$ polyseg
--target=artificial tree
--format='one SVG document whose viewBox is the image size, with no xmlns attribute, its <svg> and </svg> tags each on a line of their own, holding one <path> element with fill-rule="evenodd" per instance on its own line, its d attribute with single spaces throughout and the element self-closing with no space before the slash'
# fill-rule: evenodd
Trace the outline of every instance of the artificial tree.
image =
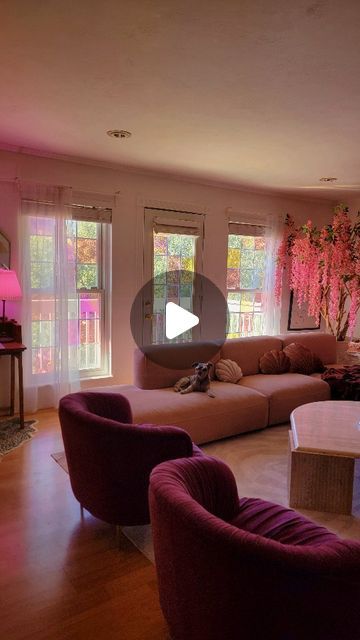
<svg viewBox="0 0 360 640">
<path fill-rule="evenodd" d="M 352 337 L 360 304 L 360 211 L 352 224 L 347 206 L 339 205 L 335 208 L 333 222 L 319 230 L 313 225 L 311 220 L 297 229 L 291 216 L 287 214 L 283 238 L 278 250 L 277 261 L 275 291 L 276 301 L 280 304 L 283 276 L 285 269 L 289 269 L 290 286 L 299 305 L 308 304 L 308 315 L 318 318 L 320 313 L 324 319 L 327 327 L 339 341 L 343 341 L 348 333 Z"/>
</svg>

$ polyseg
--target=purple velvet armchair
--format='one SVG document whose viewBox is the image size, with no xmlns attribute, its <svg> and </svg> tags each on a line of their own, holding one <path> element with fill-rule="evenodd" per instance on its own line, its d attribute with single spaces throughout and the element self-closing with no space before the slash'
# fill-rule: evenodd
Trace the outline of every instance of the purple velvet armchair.
<svg viewBox="0 0 360 640">
<path fill-rule="evenodd" d="M 217 459 L 205 457 L 177 460 L 161 464 L 151 473 L 149 499 L 161 606 L 173 640 L 258 640 L 263 639 L 288 640 L 352 640 L 360 634 L 360 543 L 342 539 L 291 509 L 255 498 L 239 498 L 233 474 L 225 464 Z"/>
<path fill-rule="evenodd" d="M 148 490 L 150 472 L 157 464 L 170 459 L 202 454 L 185 431 L 174 426 L 132 425 L 132 413 L 128 400 L 119 394 L 92 392 L 78 392 L 62 397 L 59 406 L 59 416 L 72 489 L 75 496 L 82 506 L 94 516 L 109 523 L 119 525 L 139 525 L 149 523 Z"/>
</svg>

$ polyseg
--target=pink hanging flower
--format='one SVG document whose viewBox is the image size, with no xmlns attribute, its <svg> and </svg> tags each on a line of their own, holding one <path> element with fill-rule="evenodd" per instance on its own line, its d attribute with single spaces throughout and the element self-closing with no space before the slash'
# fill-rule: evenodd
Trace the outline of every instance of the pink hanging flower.
<svg viewBox="0 0 360 640">
<path fill-rule="evenodd" d="M 305 225 L 294 230 L 292 220 L 288 214 L 285 223 L 284 236 L 278 252 L 275 290 L 276 300 L 280 304 L 282 279 L 287 263 L 289 263 L 290 275 L 290 286 L 299 305 L 308 304 L 308 314 L 318 319 L 319 313 L 323 316 L 327 325 L 338 339 L 343 340 L 348 332 L 352 335 L 360 306 L 360 211 L 356 222 L 352 224 L 348 214 L 348 209 L 343 205 L 337 205 L 332 224 L 318 231 L 310 219 Z M 291 230 L 288 224 L 291 220 Z"/>
</svg>

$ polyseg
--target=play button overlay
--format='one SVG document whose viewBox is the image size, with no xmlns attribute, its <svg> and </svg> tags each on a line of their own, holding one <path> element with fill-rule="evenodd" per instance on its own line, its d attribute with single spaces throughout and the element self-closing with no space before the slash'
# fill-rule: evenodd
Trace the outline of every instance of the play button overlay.
<svg viewBox="0 0 360 640">
<path fill-rule="evenodd" d="M 172 302 L 167 302 L 165 314 L 166 322 L 166 338 L 171 339 L 178 337 L 199 324 L 199 317 L 176 304 Z"/>
<path fill-rule="evenodd" d="M 208 362 L 219 352 L 221 346 L 225 341 L 229 325 L 229 313 L 226 299 L 218 287 L 208 278 L 195 272 L 184 270 L 169 270 L 157 274 L 139 290 L 133 302 L 130 317 L 131 332 L 137 346 L 149 360 L 163 367 L 179 370 L 191 368 L 193 362 Z M 153 375 L 146 372 L 146 363 L 141 375 Z"/>
</svg>

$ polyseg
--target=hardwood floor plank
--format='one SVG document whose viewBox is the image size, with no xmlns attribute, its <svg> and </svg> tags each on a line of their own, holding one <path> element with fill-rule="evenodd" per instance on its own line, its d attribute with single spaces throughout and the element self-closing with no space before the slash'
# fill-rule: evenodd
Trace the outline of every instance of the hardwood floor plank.
<svg viewBox="0 0 360 640">
<path fill-rule="evenodd" d="M 159 606 L 155 568 L 123 535 L 119 549 L 115 534 L 115 528 L 94 518 L 85 511 L 85 518 L 81 522 L 79 506 L 72 493 L 68 477 L 51 457 L 51 453 L 64 449 L 56 411 L 42 411 L 32 417 L 38 420 L 36 435 L 23 446 L 4 456 L 0 463 L 0 543 L 2 552 L 0 559 L 0 638 L 6 640 L 118 640 L 168 640 L 167 628 Z"/>
</svg>

